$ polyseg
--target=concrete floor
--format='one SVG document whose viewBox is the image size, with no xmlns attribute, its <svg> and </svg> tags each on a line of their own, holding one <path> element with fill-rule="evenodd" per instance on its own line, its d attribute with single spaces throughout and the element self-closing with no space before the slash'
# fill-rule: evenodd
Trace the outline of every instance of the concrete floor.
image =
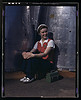
<svg viewBox="0 0 81 100">
<path fill-rule="evenodd" d="M 67 98 L 65 97 L 70 98 L 70 97 L 72 98 L 76 98 L 75 93 L 75 82 L 76 84 L 75 79 L 74 77 L 70 78 L 66 77 L 65 77 L 61 78 L 62 79 L 56 81 L 52 83 L 48 83 L 45 78 L 41 79 L 42 80 L 37 80 L 31 83 L 24 83 L 19 81 L 19 79 L 5 79 L 5 97 L 34 97 L 49 98 L 60 98 L 62 97 Z"/>
</svg>

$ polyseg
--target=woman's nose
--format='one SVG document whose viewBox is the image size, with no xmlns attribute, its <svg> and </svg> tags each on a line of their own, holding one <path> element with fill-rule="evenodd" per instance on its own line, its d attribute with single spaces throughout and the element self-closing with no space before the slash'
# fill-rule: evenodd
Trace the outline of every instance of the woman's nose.
<svg viewBox="0 0 81 100">
<path fill-rule="evenodd" d="M 44 32 L 44 34 L 47 34 L 47 32 Z"/>
</svg>

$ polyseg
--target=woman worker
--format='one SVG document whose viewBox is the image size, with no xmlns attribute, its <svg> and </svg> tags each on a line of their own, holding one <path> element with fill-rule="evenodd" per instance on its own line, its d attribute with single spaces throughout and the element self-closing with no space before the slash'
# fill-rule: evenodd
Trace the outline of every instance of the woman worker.
<svg viewBox="0 0 81 100">
<path fill-rule="evenodd" d="M 44 24 L 42 24 L 38 26 L 37 31 L 41 37 L 41 40 L 36 42 L 33 48 L 30 52 L 23 52 L 22 55 L 24 59 L 23 61 L 24 61 L 23 65 L 22 66 L 24 70 L 24 74 L 25 72 L 26 76 L 23 76 L 25 77 L 19 80 L 25 83 L 31 82 L 36 78 L 34 78 L 36 73 L 39 72 L 43 73 L 45 76 L 46 72 L 47 72 L 53 69 L 53 60 L 51 54 L 52 56 L 52 51 L 55 47 L 54 41 L 53 40 L 48 38 L 48 26 Z"/>
</svg>

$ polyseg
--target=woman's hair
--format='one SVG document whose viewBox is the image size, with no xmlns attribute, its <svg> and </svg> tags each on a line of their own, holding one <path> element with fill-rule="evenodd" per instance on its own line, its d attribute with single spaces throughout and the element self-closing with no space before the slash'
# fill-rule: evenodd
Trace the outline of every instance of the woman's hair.
<svg viewBox="0 0 81 100">
<path fill-rule="evenodd" d="M 48 26 L 44 24 L 40 24 L 37 29 L 37 32 L 40 33 L 40 30 L 44 28 L 47 28 L 48 30 Z"/>
</svg>

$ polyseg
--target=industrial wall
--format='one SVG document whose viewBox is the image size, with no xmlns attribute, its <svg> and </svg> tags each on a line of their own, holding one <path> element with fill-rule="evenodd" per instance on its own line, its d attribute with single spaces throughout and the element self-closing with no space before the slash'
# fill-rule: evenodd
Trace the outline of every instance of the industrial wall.
<svg viewBox="0 0 81 100">
<path fill-rule="evenodd" d="M 31 50 L 36 41 L 40 39 L 40 38 L 36 31 L 38 25 L 42 23 L 43 23 L 47 24 L 49 28 L 48 31 L 52 33 L 49 34 L 49 37 L 51 37 L 54 39 L 56 48 L 55 49 L 55 57 L 54 55 L 55 62 L 55 66 L 56 66 L 60 69 L 66 69 L 74 71 L 76 68 L 76 7 L 74 6 L 6 6 L 5 9 L 5 71 L 11 72 L 12 71 L 16 71 L 20 70 L 22 63 L 22 59 L 21 52 L 26 51 L 27 51 Z"/>
</svg>

